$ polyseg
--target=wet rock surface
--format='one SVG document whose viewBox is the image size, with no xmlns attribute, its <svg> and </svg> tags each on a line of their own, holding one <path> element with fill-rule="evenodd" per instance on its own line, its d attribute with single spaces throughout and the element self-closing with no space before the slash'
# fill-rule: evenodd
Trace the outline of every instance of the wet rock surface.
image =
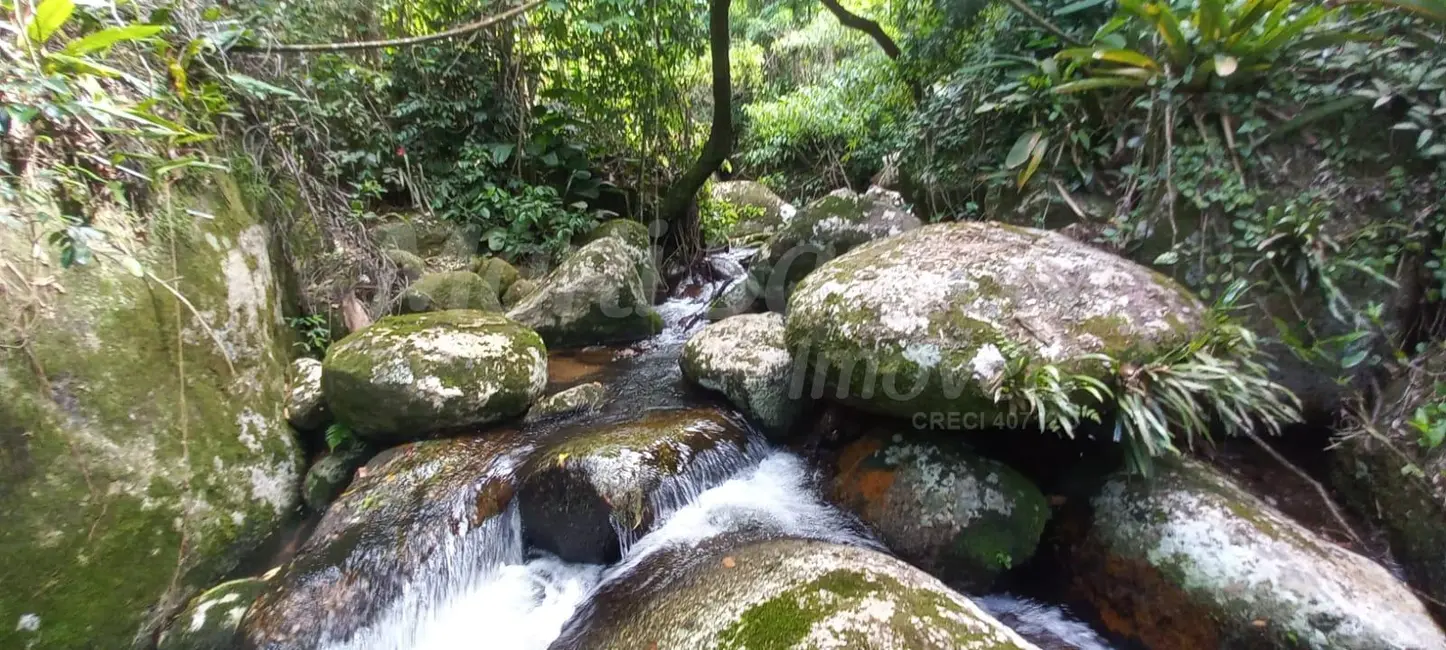
<svg viewBox="0 0 1446 650">
<path fill-rule="evenodd" d="M 355 473 L 374 453 L 369 447 L 360 443 L 355 443 L 346 448 L 334 450 L 315 462 L 308 470 L 303 482 L 302 492 L 303 502 L 313 510 L 323 510 L 349 486 Z"/>
<path fill-rule="evenodd" d="M 723 394 L 736 408 L 770 432 L 784 433 L 789 430 L 807 404 L 801 397 L 802 385 L 795 387 L 792 356 L 785 347 L 783 318 L 775 313 L 739 315 L 710 325 L 689 339 L 679 358 L 684 377 L 702 387 Z"/>
<path fill-rule="evenodd" d="M 583 414 L 596 411 L 601 408 L 607 397 L 606 388 L 599 382 L 590 382 L 566 389 L 541 400 L 529 410 L 526 418 L 529 422 L 558 417 Z"/>
<path fill-rule="evenodd" d="M 262 578 L 244 578 L 220 584 L 196 596 L 172 621 L 169 627 L 160 635 L 156 650 L 233 650 L 238 644 L 237 630 L 246 612 L 268 585 Z"/>
</svg>

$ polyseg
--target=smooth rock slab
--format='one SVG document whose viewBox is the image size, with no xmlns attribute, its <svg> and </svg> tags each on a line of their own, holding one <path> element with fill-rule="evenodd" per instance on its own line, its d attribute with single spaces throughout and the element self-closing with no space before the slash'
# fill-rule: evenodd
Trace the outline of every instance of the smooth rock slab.
<svg viewBox="0 0 1446 650">
<path fill-rule="evenodd" d="M 967 599 L 921 571 L 884 554 L 863 548 L 789 538 L 739 543 L 727 536 L 692 547 L 657 553 L 647 559 L 629 575 L 603 586 L 574 616 L 550 650 L 616 650 L 781 649 L 820 650 L 837 648 L 882 650 L 1038 650 Z"/>
<path fill-rule="evenodd" d="M 976 455 L 959 443 L 943 440 L 919 440 L 917 435 L 875 435 L 852 442 L 840 452 L 833 488 L 835 502 L 859 516 L 891 550 L 910 563 L 950 583 L 984 591 L 999 573 L 1027 561 L 1033 555 L 1051 512 L 1046 498 L 1029 479 L 1002 463 Z"/>
<path fill-rule="evenodd" d="M 310 358 L 300 358 L 291 364 L 291 386 L 287 396 L 286 409 L 287 420 L 297 431 L 313 431 L 324 427 L 332 420 L 321 388 L 322 362 Z"/>
<path fill-rule="evenodd" d="M 1072 592 L 1095 607 L 1111 631 L 1155 648 L 1286 649 L 1303 648 L 1367 650 L 1446 648 L 1446 637 L 1411 591 L 1380 565 L 1328 542 L 1279 513 L 1220 473 L 1193 460 L 1157 464 L 1158 475 L 1150 481 L 1119 476 L 1109 479 L 1091 502 L 1093 514 L 1070 522 L 1066 565 L 1072 572 Z"/>
<path fill-rule="evenodd" d="M 1069 371 L 1106 377 L 1107 367 L 1084 356 L 1100 352 L 1124 361 L 1149 359 L 1152 354 L 1186 342 L 1200 329 L 1203 307 L 1187 291 L 1159 273 L 1051 232 L 984 222 L 963 222 L 928 226 L 860 247 L 825 264 L 801 282 L 789 301 L 785 337 L 798 362 L 809 364 L 808 380 L 823 397 L 887 415 L 909 417 L 918 412 L 983 412 L 993 407 L 992 386 L 1002 380 L 1011 360 L 1022 358 L 1027 369 L 1049 362 Z"/>
<path fill-rule="evenodd" d="M 491 423 L 522 414 L 545 388 L 547 377 L 547 350 L 536 333 L 500 315 L 465 309 L 412 315 L 386 317 L 332 345 L 323 364 L 322 387 L 334 416 L 364 439 L 383 443 L 416 439 L 433 432 Z"/>
<path fill-rule="evenodd" d="M 707 326 L 685 344 L 680 357 L 680 364 L 684 377 L 701 387 L 722 393 L 734 406 L 772 432 L 787 432 L 805 405 L 801 399 L 802 385 L 796 387 L 799 395 L 794 395 L 793 359 L 784 343 L 784 320 L 777 313 L 737 315 Z"/>
</svg>

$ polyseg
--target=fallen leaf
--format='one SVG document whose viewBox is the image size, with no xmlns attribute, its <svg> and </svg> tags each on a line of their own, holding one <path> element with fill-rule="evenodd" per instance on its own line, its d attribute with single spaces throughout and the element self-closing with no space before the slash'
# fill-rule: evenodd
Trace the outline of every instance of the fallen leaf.
<svg viewBox="0 0 1446 650">
<path fill-rule="evenodd" d="M 737 565 L 735 559 L 731 556 L 725 556 L 722 561 L 723 566 L 726 568 L 733 568 Z"/>
</svg>

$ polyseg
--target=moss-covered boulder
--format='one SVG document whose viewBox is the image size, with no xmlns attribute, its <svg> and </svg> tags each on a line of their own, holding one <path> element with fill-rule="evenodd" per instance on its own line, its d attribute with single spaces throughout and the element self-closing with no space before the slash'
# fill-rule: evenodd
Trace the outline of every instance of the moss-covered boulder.
<svg viewBox="0 0 1446 650">
<path fill-rule="evenodd" d="M 1182 460 L 1158 464 L 1155 478 L 1147 480 L 1120 475 L 1110 479 L 1090 502 L 1092 512 L 1070 516 L 1065 535 L 1068 542 L 1065 561 L 1075 596 L 1094 607 L 1109 630 L 1155 648 L 1346 648 L 1365 650 L 1446 648 L 1446 637 L 1411 590 L 1375 562 L 1338 547 L 1292 521 L 1215 470 L 1195 461 Z"/>
<path fill-rule="evenodd" d="M 792 538 L 745 541 L 726 536 L 650 555 L 628 575 L 604 584 L 567 624 L 551 650 L 692 650 L 696 648 L 825 650 L 837 648 L 935 650 L 1038 650 L 1034 646 L 994 619 L 969 600 L 923 572 L 885 554 L 863 548 Z"/>
<path fill-rule="evenodd" d="M 606 238 L 614 238 L 627 245 L 627 251 L 634 264 L 640 279 L 644 295 L 648 296 L 650 303 L 662 287 L 662 278 L 657 267 L 657 261 L 654 256 L 651 238 L 648 227 L 641 222 L 629 219 L 615 219 L 601 223 L 581 239 L 584 245 Z"/>
<path fill-rule="evenodd" d="M 485 436 L 426 441 L 394 447 L 378 454 L 328 509 L 314 531 L 249 610 L 241 625 L 242 649 L 299 650 L 321 647 L 321 639 L 346 640 L 399 600 L 413 580 L 425 575 L 433 584 L 456 583 L 476 568 L 475 547 L 460 543 L 464 538 L 481 536 L 515 524 L 499 515 L 507 510 L 515 490 L 510 471 L 533 447 L 509 432 L 493 432 Z"/>
<path fill-rule="evenodd" d="M 1203 307 L 1187 291 L 1159 273 L 1051 232 L 980 221 L 928 226 L 862 247 L 825 264 L 801 282 L 789 302 L 786 337 L 788 347 L 809 370 L 807 375 L 824 397 L 880 413 L 909 417 L 916 413 L 986 412 L 992 407 L 991 388 L 1011 365 L 1028 370 L 1048 363 L 1072 372 L 1105 376 L 1106 366 L 1085 356 L 1100 353 L 1125 361 L 1143 360 L 1187 341 L 1200 329 Z"/>
<path fill-rule="evenodd" d="M 332 345 L 323 364 L 322 388 L 334 417 L 364 439 L 385 444 L 414 439 L 430 433 L 492 423 L 522 414 L 544 390 L 547 378 L 547 350 L 536 333 L 500 315 L 468 310 L 456 310 L 386 317 Z"/>
<path fill-rule="evenodd" d="M 519 278 L 511 283 L 502 295 L 501 302 L 503 308 L 509 310 L 514 307 L 538 288 L 537 283 L 532 280 L 525 278 Z"/>
<path fill-rule="evenodd" d="M 730 239 L 747 238 L 762 235 L 771 235 L 794 216 L 796 209 L 762 184 L 755 181 L 715 181 L 710 188 L 710 197 L 713 201 L 733 206 L 740 214 L 740 219 L 733 226 L 728 234 Z"/>
<path fill-rule="evenodd" d="M 713 410 L 654 411 L 635 421 L 580 431 L 567 431 L 543 446 L 522 470 L 520 501 L 524 536 L 529 544 L 572 562 L 601 563 L 617 561 L 621 555 L 620 533 L 632 539 L 645 535 L 665 512 L 683 505 L 680 495 L 694 494 L 723 480 L 759 453 L 745 429 Z"/>
<path fill-rule="evenodd" d="M 204 592 L 191 600 L 184 610 L 174 618 L 167 629 L 160 635 L 156 650 L 235 650 L 239 643 L 238 628 L 246 612 L 266 587 L 267 583 L 262 578 L 243 578 L 221 584 Z"/>
<path fill-rule="evenodd" d="M 472 270 L 494 289 L 493 294 L 500 299 L 520 276 L 519 272 L 513 265 L 502 259 L 495 257 L 477 258 Z"/>
<path fill-rule="evenodd" d="M 593 412 L 602 408 L 606 401 L 607 392 L 602 383 L 590 382 L 571 387 L 540 400 L 529 410 L 526 419 L 528 421 L 538 421 L 542 419 Z"/>
<path fill-rule="evenodd" d="M 651 306 L 652 299 L 638 273 L 637 250 L 616 237 L 603 237 L 585 246 L 570 256 L 541 282 L 539 287 L 508 312 L 509 317 L 537 331 L 549 345 L 556 347 L 579 347 L 587 345 L 640 340 L 662 331 L 662 318 Z"/>
<path fill-rule="evenodd" d="M 303 502 L 313 510 L 323 510 L 349 486 L 356 470 L 366 462 L 374 452 L 367 445 L 354 443 L 344 448 L 340 448 L 332 451 L 316 461 L 307 471 L 303 484 Z"/>
<path fill-rule="evenodd" d="M 412 252 L 395 248 L 384 250 L 385 257 L 395 265 L 400 276 L 409 282 L 414 282 L 421 278 L 426 272 L 425 263 L 420 256 Z"/>
<path fill-rule="evenodd" d="M 740 411 L 770 432 L 786 433 L 807 404 L 802 398 L 803 384 L 795 386 L 792 355 L 784 345 L 784 320 L 777 313 L 739 315 L 709 325 L 688 340 L 680 356 L 680 365 L 685 378 L 701 387 L 721 393 Z"/>
<path fill-rule="evenodd" d="M 291 364 L 291 386 L 288 392 L 285 411 L 288 422 L 299 431 L 313 431 L 324 427 L 330 422 L 331 417 L 322 393 L 321 386 L 322 365 L 320 361 L 309 358 L 300 358 Z"/>
<path fill-rule="evenodd" d="M 893 552 L 905 560 L 952 584 L 985 591 L 998 573 L 1027 561 L 1033 555 L 1050 514 L 1049 503 L 1037 487 L 1027 478 L 1002 463 L 979 456 L 954 441 L 919 441 L 913 436 L 876 434 L 854 441 L 840 453 L 833 488 L 834 502 L 859 516 Z"/>
<path fill-rule="evenodd" d="M 824 262 L 868 242 L 896 235 L 918 228 L 922 223 L 905 208 L 898 194 L 874 187 L 863 196 L 846 189 L 840 189 L 807 205 L 764 244 L 764 255 L 754 271 L 763 287 L 767 307 L 773 311 L 782 311 L 793 286 Z"/>
<path fill-rule="evenodd" d="M 412 284 L 403 292 L 398 301 L 398 308 L 401 313 L 409 314 L 448 310 L 473 310 L 491 312 L 502 312 L 496 289 L 477 274 L 469 271 L 451 271 L 428 274 Z"/>
<path fill-rule="evenodd" d="M 0 648 L 59 649 L 148 645 L 162 620 L 234 568 L 292 513 L 299 501 L 300 452 L 284 415 L 289 347 L 269 231 L 249 213 L 238 187 L 225 175 L 194 177 L 174 190 L 165 228 L 150 231 L 146 240 L 130 237 L 146 220 L 102 207 L 87 213 L 113 246 L 130 252 L 154 277 L 137 277 L 110 256 L 64 270 L 56 247 L 33 244 L 31 232 L 0 222 L 0 257 L 39 282 L 23 292 L 0 291 L 0 314 L 31 314 L 23 349 L 8 337 L 0 353 L 0 571 Z M 214 218 L 185 218 L 187 208 Z M 185 305 L 157 277 L 185 296 Z"/>
</svg>

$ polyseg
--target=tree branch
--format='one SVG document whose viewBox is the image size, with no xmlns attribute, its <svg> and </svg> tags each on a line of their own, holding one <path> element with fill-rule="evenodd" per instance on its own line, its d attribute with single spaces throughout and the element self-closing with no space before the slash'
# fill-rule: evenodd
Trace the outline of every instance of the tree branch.
<svg viewBox="0 0 1446 650">
<path fill-rule="evenodd" d="M 1068 45 L 1077 46 L 1082 44 L 1071 36 L 1061 28 L 1048 20 L 1029 7 L 1023 0 L 1005 0 L 1012 8 L 1043 29 L 1059 38 Z"/>
<path fill-rule="evenodd" d="M 230 48 L 229 52 L 267 54 L 276 53 L 335 52 L 417 45 L 447 39 L 472 33 L 508 20 L 531 10 L 542 4 L 546 0 L 533 0 L 527 3 L 500 13 L 454 28 L 432 34 L 395 39 L 336 43 L 308 44 L 280 44 L 257 46 L 237 46 Z"/>
<path fill-rule="evenodd" d="M 835 16 L 842 25 L 863 32 L 872 38 L 887 56 L 897 64 L 902 53 L 900 48 L 894 40 L 885 32 L 879 23 L 853 13 L 841 5 L 838 0 L 821 0 L 822 4 Z M 923 87 L 900 68 L 900 72 L 909 86 L 914 99 L 916 103 L 922 101 L 923 95 Z"/>
</svg>

